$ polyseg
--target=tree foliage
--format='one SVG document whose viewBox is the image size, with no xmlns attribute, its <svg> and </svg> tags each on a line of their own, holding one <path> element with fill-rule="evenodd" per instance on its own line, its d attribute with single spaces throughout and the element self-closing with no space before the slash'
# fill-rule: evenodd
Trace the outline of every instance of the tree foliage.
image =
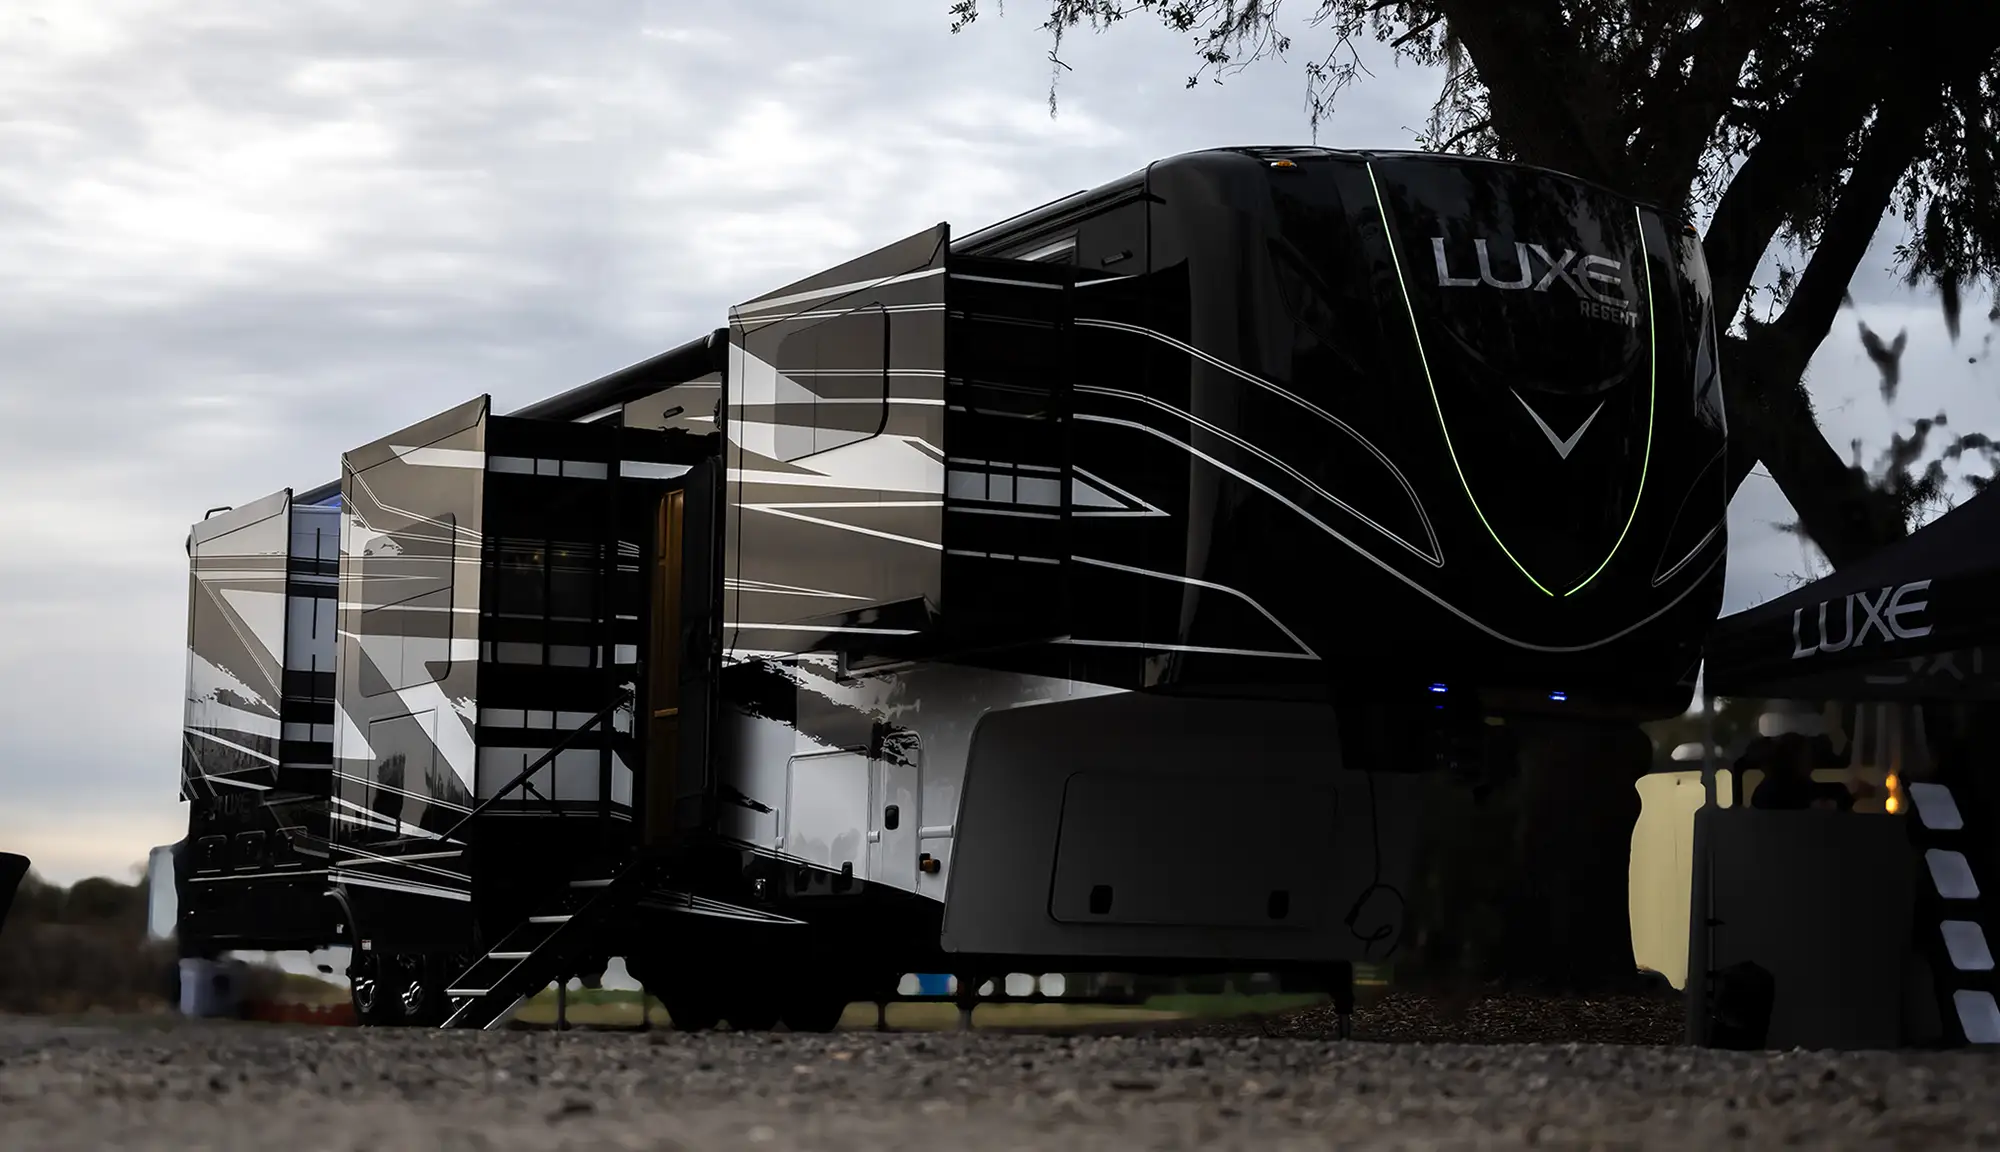
<svg viewBox="0 0 2000 1152">
<path fill-rule="evenodd" d="M 1360 45 L 1370 40 L 1445 77 L 1419 145 L 1559 168 L 1709 221 L 1705 241 L 1718 310 L 1736 319 L 1723 361 L 1731 386 L 1734 483 L 1761 459 L 1797 510 L 1804 531 L 1837 566 L 1908 530 L 1911 513 L 1936 501 L 1946 463 L 1991 452 L 1979 434 L 1951 439 L 1927 463 L 1909 453 L 1929 447 L 1939 420 L 1897 440 L 1872 469 L 1835 451 L 1820 432 L 1804 384 L 1804 370 L 1848 299 L 1847 290 L 1884 217 L 1899 218 L 1909 234 L 1895 256 L 1910 284 L 1935 284 L 1953 340 L 1959 336 L 1963 295 L 2000 274 L 2000 22 L 1976 0 L 1301 0 L 1043 0 L 1058 78 L 1064 37 L 1080 29 L 1105 30 L 1133 17 L 1152 18 L 1193 39 L 1192 86 L 1292 52 L 1294 30 L 1303 27 L 1318 47 L 1305 64 L 1306 110 L 1315 133 L 1340 92 L 1368 76 Z M 980 0 L 956 0 L 954 31 L 979 18 Z M 1768 257 L 1776 272 L 1758 279 Z"/>
<path fill-rule="evenodd" d="M 146 917 L 148 890 L 145 880 L 131 886 L 108 878 L 88 878 L 67 888 L 46 882 L 31 872 L 22 879 L 12 905 L 0 927 L 0 1012 L 73 1012 L 99 1008 L 132 1011 L 170 996 L 174 957 L 172 946 L 148 939 Z"/>
</svg>

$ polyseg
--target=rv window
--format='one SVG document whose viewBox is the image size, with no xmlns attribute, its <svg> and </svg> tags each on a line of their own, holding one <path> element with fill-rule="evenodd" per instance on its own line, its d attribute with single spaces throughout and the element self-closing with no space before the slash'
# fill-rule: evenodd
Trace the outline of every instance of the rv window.
<svg viewBox="0 0 2000 1152">
<path fill-rule="evenodd" d="M 872 438 L 882 430 L 887 414 L 890 320 L 881 304 L 871 303 L 823 318 L 805 328 L 793 328 L 790 321 L 780 321 L 749 334 L 745 341 L 753 355 L 763 355 L 756 345 L 764 343 L 777 374 L 773 413 L 777 458 L 787 462 Z"/>
<path fill-rule="evenodd" d="M 1077 239 L 1074 234 L 1056 241 L 1039 243 L 1026 251 L 1019 254 L 1014 258 L 1032 262 L 1042 262 L 1058 264 L 1075 264 L 1077 255 Z"/>
<path fill-rule="evenodd" d="M 543 551 L 541 543 L 503 542 L 497 546 L 494 556 L 495 574 L 493 587 L 495 603 L 488 607 L 488 613 L 498 616 L 539 619 L 545 615 L 546 597 Z"/>
<path fill-rule="evenodd" d="M 946 476 L 947 499 L 1030 506 L 1052 513 L 1060 509 L 1062 504 L 1060 479 L 1055 468 L 1002 463 L 965 462 L 948 470 Z"/>
<path fill-rule="evenodd" d="M 452 587 L 448 586 L 364 611 L 360 627 L 360 685 L 363 696 L 373 696 L 442 679 L 449 670 L 452 626 Z"/>
<path fill-rule="evenodd" d="M 594 557 L 594 549 L 587 545 L 557 544 L 549 548 L 548 615 L 551 620 L 575 622 L 594 620 L 599 572 Z"/>
<path fill-rule="evenodd" d="M 357 600 L 374 606 L 361 609 L 356 631 L 360 656 L 358 687 L 364 698 L 440 679 L 449 668 L 453 621 L 455 558 L 458 536 L 455 516 L 447 514 L 432 520 L 416 521 L 374 537 L 364 549 L 357 565 L 361 587 Z"/>
</svg>

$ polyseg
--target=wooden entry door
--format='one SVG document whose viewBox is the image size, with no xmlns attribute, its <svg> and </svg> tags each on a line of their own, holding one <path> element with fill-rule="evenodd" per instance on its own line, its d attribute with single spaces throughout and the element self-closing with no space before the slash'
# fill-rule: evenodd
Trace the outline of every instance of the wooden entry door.
<svg viewBox="0 0 2000 1152">
<path fill-rule="evenodd" d="M 669 842 L 675 826 L 675 805 L 679 790 L 680 724 L 683 621 L 682 573 L 685 540 L 684 491 L 676 488 L 662 496 L 655 518 L 653 565 L 648 579 L 651 623 L 646 689 L 646 768 L 643 786 L 643 839 L 649 846 Z"/>
</svg>

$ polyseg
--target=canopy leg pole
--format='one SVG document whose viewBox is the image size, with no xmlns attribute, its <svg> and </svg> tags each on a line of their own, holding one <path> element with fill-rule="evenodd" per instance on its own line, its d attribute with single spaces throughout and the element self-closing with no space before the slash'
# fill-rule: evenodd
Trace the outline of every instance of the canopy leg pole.
<svg viewBox="0 0 2000 1152">
<path fill-rule="evenodd" d="M 1714 699 L 1707 687 L 1704 668 L 1701 691 L 1702 721 L 1702 768 L 1703 802 L 1694 815 L 1691 854 L 1690 902 L 1687 969 L 1684 984 L 1686 1042 L 1696 1047 L 1708 1045 L 1708 1013 L 1710 973 L 1713 966 L 1710 932 L 1713 890 L 1708 827 L 1718 803 Z"/>
<path fill-rule="evenodd" d="M 1702 735 L 1703 746 L 1702 763 L 1703 806 L 1710 808 L 1719 806 L 1715 741 L 1716 737 L 1714 699 L 1704 684 L 1702 692 L 1702 710 L 1703 714 Z M 1732 796 L 1732 808 L 1737 803 L 1736 798 Z"/>
</svg>

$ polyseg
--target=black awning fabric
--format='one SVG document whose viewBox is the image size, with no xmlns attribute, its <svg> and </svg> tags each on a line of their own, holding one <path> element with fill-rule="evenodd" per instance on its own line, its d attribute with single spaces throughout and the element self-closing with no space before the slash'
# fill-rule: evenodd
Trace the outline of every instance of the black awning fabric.
<svg viewBox="0 0 2000 1152">
<path fill-rule="evenodd" d="M 1766 603 L 1717 621 L 1706 644 L 1705 685 L 1710 694 L 1818 699 L 1911 699 L 2000 698 L 2000 486 L 1995 486 L 1869 558 Z"/>
</svg>

